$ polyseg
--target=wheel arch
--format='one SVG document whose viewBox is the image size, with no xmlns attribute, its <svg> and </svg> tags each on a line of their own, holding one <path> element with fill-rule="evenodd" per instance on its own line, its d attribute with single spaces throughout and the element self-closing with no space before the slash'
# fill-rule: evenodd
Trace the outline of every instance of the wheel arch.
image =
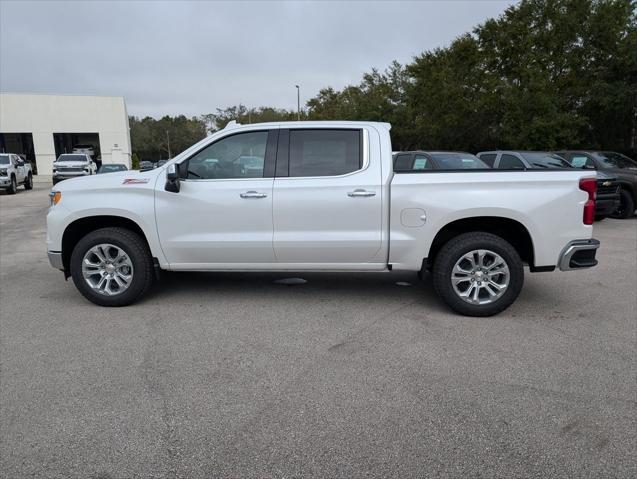
<svg viewBox="0 0 637 479">
<path fill-rule="evenodd" d="M 436 256 L 444 245 L 453 238 L 461 234 L 471 232 L 484 232 L 496 235 L 507 241 L 515 248 L 523 262 L 528 264 L 532 271 L 539 271 L 535 266 L 535 256 L 532 238 L 527 228 L 520 222 L 511 218 L 495 216 L 477 216 L 454 220 L 448 223 L 439 230 L 433 240 L 427 257 L 423 261 L 423 269 L 429 269 L 433 266 Z"/>
<path fill-rule="evenodd" d="M 115 215 L 97 215 L 95 216 L 89 216 L 80 218 L 73 221 L 67 225 L 62 236 L 62 259 L 65 271 L 69 271 L 69 266 L 71 255 L 75 246 L 80 240 L 84 236 L 91 232 L 102 228 L 111 227 L 119 227 L 127 229 L 139 234 L 150 248 L 150 244 L 149 239 L 144 231 L 137 222 L 129 218 Z"/>
</svg>

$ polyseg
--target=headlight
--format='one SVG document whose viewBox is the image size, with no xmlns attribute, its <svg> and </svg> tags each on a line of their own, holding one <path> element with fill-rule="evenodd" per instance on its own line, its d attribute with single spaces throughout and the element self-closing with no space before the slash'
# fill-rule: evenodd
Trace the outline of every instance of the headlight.
<svg viewBox="0 0 637 479">
<path fill-rule="evenodd" d="M 5 169 L 0 169 L 0 174 L 1 176 L 5 176 L 7 175 L 7 171 L 9 170 Z"/>
<path fill-rule="evenodd" d="M 50 206 L 53 206 L 59 203 L 62 197 L 61 192 L 57 191 L 51 191 L 49 194 Z"/>
</svg>

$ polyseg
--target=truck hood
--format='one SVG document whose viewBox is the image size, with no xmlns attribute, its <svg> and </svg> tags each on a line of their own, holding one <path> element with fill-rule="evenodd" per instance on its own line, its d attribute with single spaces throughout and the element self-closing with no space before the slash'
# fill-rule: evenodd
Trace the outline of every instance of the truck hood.
<svg viewBox="0 0 637 479">
<path fill-rule="evenodd" d="M 115 172 L 105 174 L 86 176 L 64 180 L 53 187 L 53 190 L 62 192 L 69 191 L 95 190 L 120 188 L 129 188 L 137 186 L 149 187 L 154 187 L 155 179 L 163 168 L 142 172 L 134 170 Z"/>
</svg>

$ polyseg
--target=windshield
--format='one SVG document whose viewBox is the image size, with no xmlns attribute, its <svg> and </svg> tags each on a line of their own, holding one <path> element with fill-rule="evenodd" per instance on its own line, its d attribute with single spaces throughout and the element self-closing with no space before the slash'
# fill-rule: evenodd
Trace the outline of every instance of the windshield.
<svg viewBox="0 0 637 479">
<path fill-rule="evenodd" d="M 533 153 L 525 152 L 521 153 L 524 159 L 526 159 L 530 164 L 532 168 L 573 168 L 566 160 L 555 154 L 545 153 Z"/>
<path fill-rule="evenodd" d="M 86 162 L 87 160 L 85 155 L 83 155 L 63 154 L 62 156 L 61 154 L 57 160 L 59 162 L 69 161 L 73 161 Z"/>
<path fill-rule="evenodd" d="M 6 165 L 10 164 L 10 162 L 9 155 L 0 155 L 0 165 Z"/>
<path fill-rule="evenodd" d="M 431 155 L 439 165 L 441 169 L 490 169 L 489 166 L 477 157 L 468 153 L 431 153 Z"/>
<path fill-rule="evenodd" d="M 102 174 L 104 172 L 108 172 L 123 171 L 128 169 L 123 165 L 117 164 L 110 164 L 108 165 L 102 165 L 99 170 Z"/>
<path fill-rule="evenodd" d="M 637 162 L 622 154 L 614 152 L 600 152 L 596 154 L 596 158 L 606 167 L 611 168 L 637 168 Z"/>
</svg>

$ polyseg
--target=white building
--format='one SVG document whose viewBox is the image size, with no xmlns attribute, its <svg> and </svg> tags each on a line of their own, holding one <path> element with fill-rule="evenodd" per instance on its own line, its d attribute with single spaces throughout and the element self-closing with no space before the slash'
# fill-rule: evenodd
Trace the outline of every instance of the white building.
<svg viewBox="0 0 637 479">
<path fill-rule="evenodd" d="M 94 160 L 98 163 L 125 163 L 130 169 L 131 147 L 128 117 L 124 97 L 117 97 L 8 93 L 0 93 L 0 152 L 8 152 L 22 154 L 32 163 L 38 174 L 52 175 L 52 162 L 62 153 L 71 153 L 75 145 L 92 145 L 95 152 Z"/>
</svg>

